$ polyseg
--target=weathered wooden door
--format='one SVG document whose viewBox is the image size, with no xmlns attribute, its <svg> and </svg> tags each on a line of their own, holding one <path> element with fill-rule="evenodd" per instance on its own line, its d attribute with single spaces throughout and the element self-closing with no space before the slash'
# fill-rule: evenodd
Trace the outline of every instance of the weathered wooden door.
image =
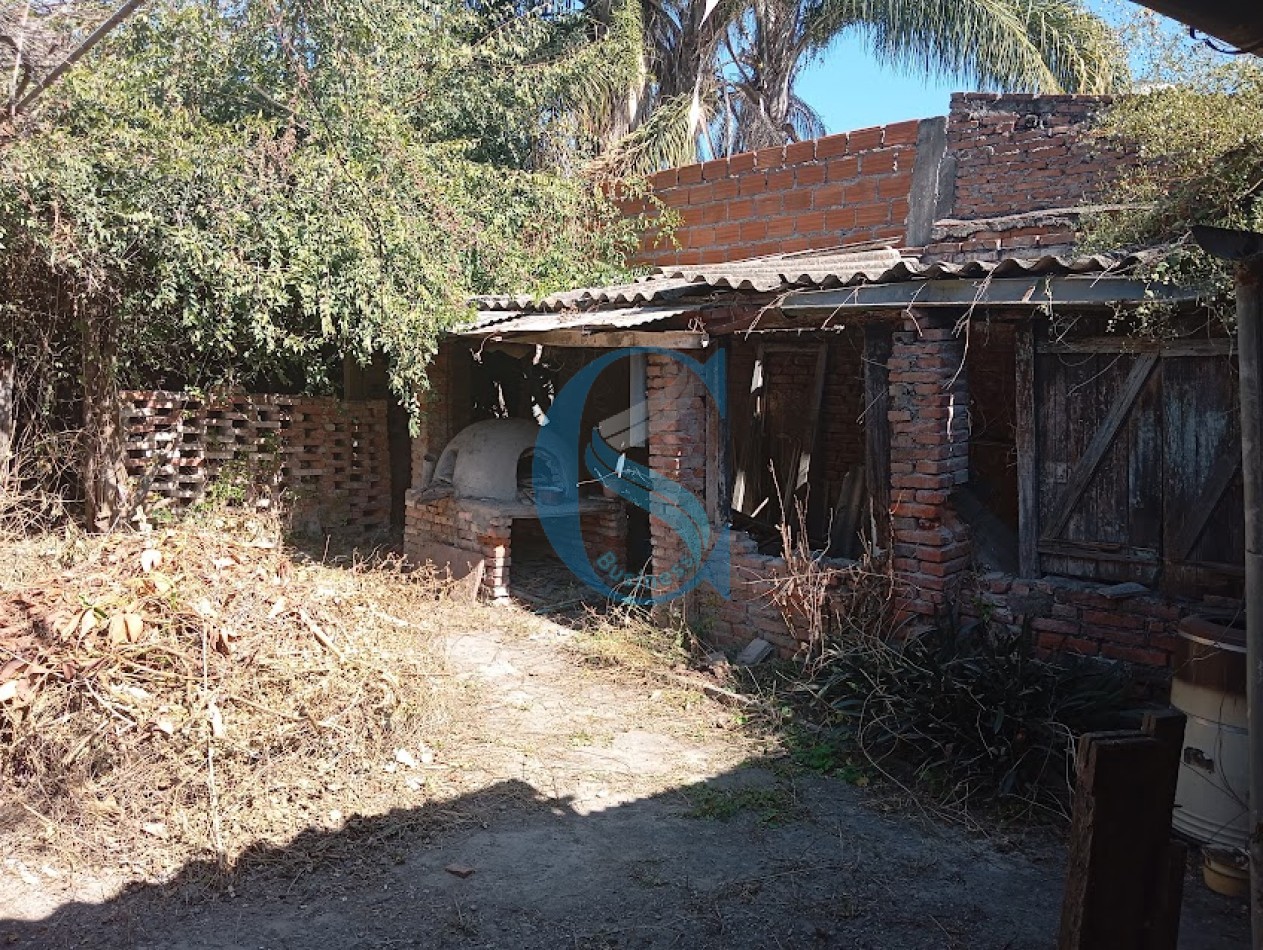
<svg viewBox="0 0 1263 950">
<path fill-rule="evenodd" d="M 1035 456 L 1030 476 L 1038 503 L 1025 508 L 1038 516 L 1034 540 L 1039 572 L 1110 582 L 1136 581 L 1180 594 L 1213 588 L 1231 592 L 1240 573 L 1242 554 L 1239 435 L 1236 426 L 1236 366 L 1226 340 L 1156 344 L 1118 338 L 1100 338 L 1036 345 L 1031 376 Z"/>
</svg>

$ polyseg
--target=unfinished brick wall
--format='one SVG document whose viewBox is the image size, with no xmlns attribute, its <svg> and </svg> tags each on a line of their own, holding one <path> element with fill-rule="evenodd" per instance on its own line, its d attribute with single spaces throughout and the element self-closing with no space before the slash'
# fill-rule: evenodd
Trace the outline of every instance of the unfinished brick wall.
<svg viewBox="0 0 1263 950">
<path fill-rule="evenodd" d="M 864 241 L 887 240 L 897 245 L 904 240 L 920 123 L 912 121 L 844 133 L 659 172 L 650 179 L 651 188 L 658 198 L 681 216 L 673 241 L 652 230 L 643 236 L 639 261 L 649 265 L 696 264 L 823 248 Z M 637 199 L 623 205 L 629 214 L 642 212 L 646 205 Z"/>
<path fill-rule="evenodd" d="M 683 364 L 666 354 L 651 353 L 647 355 L 646 386 L 649 467 L 655 472 L 673 480 L 700 500 L 706 500 L 707 470 L 707 430 L 709 413 L 704 382 Z M 662 508 L 654 506 L 649 510 L 652 551 L 650 566 L 652 576 L 661 579 L 656 589 L 666 591 L 676 587 L 667 579 L 688 554 L 679 535 L 664 521 Z"/>
<path fill-rule="evenodd" d="M 411 493 L 406 501 L 407 512 L 403 552 L 413 563 L 427 560 L 426 548 L 432 545 L 443 545 L 464 551 L 483 562 L 482 587 L 484 595 L 493 600 L 509 598 L 510 555 L 512 518 L 510 514 L 491 506 L 474 504 L 450 495 L 420 502 Z"/>
<path fill-rule="evenodd" d="M 639 262 L 659 266 L 710 263 L 872 241 L 924 244 L 927 259 L 944 260 L 1072 252 L 1082 208 L 1107 199 L 1109 182 L 1138 156 L 1092 136 L 1090 129 L 1109 97 L 1054 95 L 956 93 L 946 123 L 946 144 L 929 133 L 934 120 L 911 121 L 846 133 L 659 172 L 649 180 L 652 192 L 680 217 L 673 239 L 651 228 L 642 237 Z M 627 213 L 642 213 L 648 205 L 640 199 L 624 202 Z M 913 238 L 908 238 L 912 218 L 926 221 Z M 927 166 L 917 176 L 919 159 Z"/>
<path fill-rule="evenodd" d="M 235 483 L 260 507 L 283 501 L 305 527 L 375 529 L 389 528 L 391 493 L 386 400 L 341 401 L 332 398 L 253 394 L 224 394 L 203 399 L 176 392 L 130 391 L 121 394 L 127 473 L 154 498 L 166 498 L 183 507 L 200 501 L 220 476 Z"/>
<path fill-rule="evenodd" d="M 971 578 L 960 601 L 962 613 L 968 616 L 985 616 L 1016 630 L 1028 620 L 1039 649 L 1052 653 L 1066 652 L 1124 661 L 1141 668 L 1163 668 L 1171 665 L 1179 619 L 1188 613 L 1190 607 L 1154 594 L 1113 600 L 1100 593 L 1101 584 L 1057 577 L 1028 580 L 990 572 Z"/>
<path fill-rule="evenodd" d="M 1113 177 L 1136 156 L 1092 137 L 1091 125 L 1110 99 L 1090 96 L 957 93 L 952 97 L 947 136 L 947 160 L 955 166 L 949 208 L 935 224 L 925 255 L 934 260 L 975 259 L 1001 255 L 1062 254 L 1072 251 L 1080 215 L 1077 209 L 1099 203 Z"/>
</svg>

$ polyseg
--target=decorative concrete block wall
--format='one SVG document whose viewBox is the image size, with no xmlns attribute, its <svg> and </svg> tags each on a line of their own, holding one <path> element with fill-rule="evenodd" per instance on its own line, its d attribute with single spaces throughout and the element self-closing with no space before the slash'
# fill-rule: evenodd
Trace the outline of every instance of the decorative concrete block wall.
<svg viewBox="0 0 1263 950">
<path fill-rule="evenodd" d="M 253 394 L 226 394 L 202 398 L 175 392 L 131 391 L 121 394 L 127 471 L 136 484 L 145 488 L 149 499 L 164 498 L 181 507 L 201 501 L 218 478 L 230 478 L 261 508 L 283 501 L 304 527 L 376 530 L 390 527 L 390 474 L 386 404 L 385 400 L 341 401 L 332 398 Z"/>
</svg>

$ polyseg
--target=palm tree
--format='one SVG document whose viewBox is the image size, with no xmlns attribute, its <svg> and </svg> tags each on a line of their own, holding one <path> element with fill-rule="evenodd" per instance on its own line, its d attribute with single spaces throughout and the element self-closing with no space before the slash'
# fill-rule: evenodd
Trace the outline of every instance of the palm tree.
<svg viewBox="0 0 1263 950">
<path fill-rule="evenodd" d="M 1121 76 L 1124 61 L 1109 27 L 1076 0 L 718 0 L 631 0 L 638 14 L 644 64 L 627 102 L 636 106 L 622 113 L 617 135 L 606 141 L 623 165 L 645 170 L 695 158 L 703 141 L 711 154 L 722 155 L 822 135 L 821 119 L 794 93 L 794 83 L 802 67 L 848 30 L 860 33 L 878 59 L 901 70 L 926 76 L 953 76 L 972 84 L 1011 91 L 1099 93 L 1111 90 Z M 598 0 L 608 8 L 616 0 Z"/>
</svg>

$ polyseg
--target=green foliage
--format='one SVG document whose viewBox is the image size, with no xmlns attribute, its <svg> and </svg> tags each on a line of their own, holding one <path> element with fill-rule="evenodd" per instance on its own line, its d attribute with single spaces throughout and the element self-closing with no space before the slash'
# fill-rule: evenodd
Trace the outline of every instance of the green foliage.
<svg viewBox="0 0 1263 950">
<path fill-rule="evenodd" d="M 691 803 L 690 817 L 727 822 L 740 815 L 751 814 L 762 825 L 780 825 L 793 820 L 801 812 L 792 789 L 779 782 L 769 786 L 754 786 L 734 788 L 714 787 L 705 785 L 688 789 L 684 793 Z"/>
<path fill-rule="evenodd" d="M 200 0 L 162 0 L 147 5 L 41 101 L 41 112 L 19 125 L 0 166 L 0 305 L 9 316 L 10 345 L 20 344 L 21 321 L 70 325 L 101 320 L 116 323 L 122 384 L 205 386 L 225 381 L 326 390 L 342 355 L 366 361 L 377 351 L 388 355 L 393 387 L 403 396 L 424 383 L 426 363 L 442 330 L 468 316 L 468 296 L 485 291 L 535 293 L 616 275 L 635 231 L 605 199 L 601 183 L 582 173 L 589 144 L 576 131 L 572 92 L 583 71 L 573 44 L 557 46 L 566 25 L 493 5 L 475 8 L 446 0 L 419 3 L 251 2 L 227 7 Z"/>
<path fill-rule="evenodd" d="M 1124 34 L 1132 48 L 1144 52 L 1133 92 L 1119 98 L 1104 115 L 1098 134 L 1135 149 L 1139 162 L 1124 168 L 1119 182 L 1112 189 L 1111 201 L 1128 207 L 1098 216 L 1088 223 L 1087 245 L 1100 250 L 1170 245 L 1173 251 L 1151 275 L 1178 282 L 1208 282 L 1224 291 L 1232 284 L 1229 270 L 1193 246 L 1188 232 L 1193 224 L 1204 224 L 1263 231 L 1263 122 L 1263 65 L 1254 57 L 1227 57 L 1164 30 L 1150 14 L 1133 17 Z"/>
</svg>

